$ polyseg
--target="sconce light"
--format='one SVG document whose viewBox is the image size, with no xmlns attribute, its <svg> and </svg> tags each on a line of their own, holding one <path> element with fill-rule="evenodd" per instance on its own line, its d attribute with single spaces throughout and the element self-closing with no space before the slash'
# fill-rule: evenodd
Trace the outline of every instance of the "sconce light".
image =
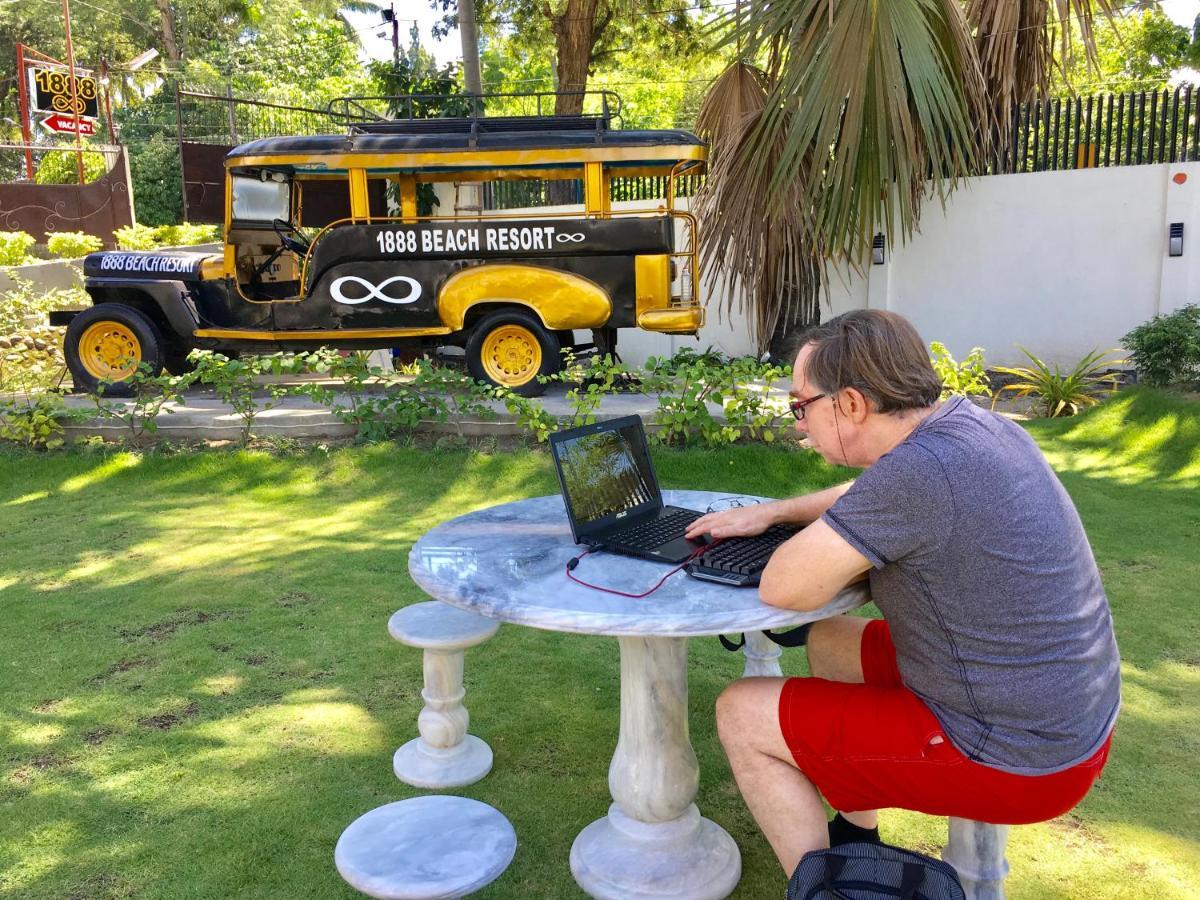
<svg viewBox="0 0 1200 900">
<path fill-rule="evenodd" d="M 1170 224 L 1169 229 L 1168 254 L 1171 257 L 1178 257 L 1183 255 L 1183 245 L 1184 223 L 1178 222 Z"/>
<path fill-rule="evenodd" d="M 873 238 L 871 255 L 873 265 L 883 265 L 885 261 L 885 241 L 884 236 L 881 232 L 877 232 Z"/>
</svg>

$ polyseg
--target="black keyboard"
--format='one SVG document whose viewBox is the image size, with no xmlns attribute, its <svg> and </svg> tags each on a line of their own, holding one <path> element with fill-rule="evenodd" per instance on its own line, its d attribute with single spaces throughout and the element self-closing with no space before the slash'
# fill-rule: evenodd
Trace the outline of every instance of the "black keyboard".
<svg viewBox="0 0 1200 900">
<path fill-rule="evenodd" d="M 778 546 L 798 532 L 798 527 L 786 525 L 775 525 L 758 536 L 726 539 L 709 551 L 705 552 L 688 565 L 687 572 L 694 577 L 740 586 L 753 586 L 759 584 L 759 578 L 769 559 Z"/>
<path fill-rule="evenodd" d="M 659 518 L 633 526 L 610 535 L 605 539 L 606 543 L 618 544 L 637 550 L 651 551 L 671 541 L 683 537 L 688 525 L 704 514 L 696 511 L 679 509 Z"/>
</svg>

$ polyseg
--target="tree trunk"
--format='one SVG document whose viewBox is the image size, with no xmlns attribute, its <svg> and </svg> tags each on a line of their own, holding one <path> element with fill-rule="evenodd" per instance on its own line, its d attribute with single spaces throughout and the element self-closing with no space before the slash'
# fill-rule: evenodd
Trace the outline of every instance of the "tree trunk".
<svg viewBox="0 0 1200 900">
<path fill-rule="evenodd" d="M 167 59 L 172 63 L 179 64 L 181 57 L 176 38 L 175 14 L 171 6 L 170 0 L 156 0 L 156 6 L 159 12 L 160 28 L 160 33 Z"/>
<path fill-rule="evenodd" d="M 594 47 L 609 19 L 605 14 L 598 23 L 597 18 L 602 0 L 569 0 L 562 14 L 551 18 L 557 53 L 556 70 L 558 93 L 555 104 L 555 115 L 579 115 L 583 108 L 583 93 L 562 93 L 585 91 Z"/>
</svg>

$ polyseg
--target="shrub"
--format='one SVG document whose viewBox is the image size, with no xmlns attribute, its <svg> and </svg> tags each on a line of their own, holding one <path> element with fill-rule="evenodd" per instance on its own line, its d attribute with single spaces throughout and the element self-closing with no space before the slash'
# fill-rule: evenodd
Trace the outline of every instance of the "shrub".
<svg viewBox="0 0 1200 900">
<path fill-rule="evenodd" d="M 178 222 L 183 215 L 179 146 L 157 134 L 146 140 L 130 141 L 127 145 L 133 193 L 138 217 L 141 222 L 151 226 L 165 225 Z"/>
<path fill-rule="evenodd" d="M 183 404 L 183 392 L 196 378 L 196 373 L 174 376 L 163 374 L 153 377 L 149 363 L 141 362 L 136 371 L 125 382 L 132 390 L 132 397 L 128 400 L 108 401 L 102 396 L 109 382 L 101 381 L 100 390 L 90 396 L 101 418 L 119 424 L 127 430 L 129 445 L 137 447 L 143 442 L 147 434 L 153 435 L 158 429 L 157 417 L 161 414 L 173 414 L 174 410 L 168 407 L 168 403 Z"/>
<path fill-rule="evenodd" d="M 154 228 L 154 239 L 157 246 L 188 246 L 203 243 L 209 243 L 218 239 L 218 227 L 214 225 L 193 224 L 185 222 L 177 225 L 162 225 Z"/>
<path fill-rule="evenodd" d="M 996 367 L 998 372 L 1015 377 L 1019 381 L 1003 386 L 1000 391 L 1013 391 L 1019 397 L 1037 396 L 1045 416 L 1052 417 L 1075 414 L 1083 407 L 1097 404 L 1117 387 L 1117 377 L 1103 371 L 1118 361 L 1104 361 L 1107 352 L 1093 351 L 1080 360 L 1070 372 L 1062 373 L 1056 363 L 1053 369 L 1024 348 L 1020 349 L 1031 361 L 1031 367 Z"/>
<path fill-rule="evenodd" d="M 978 395 L 991 396 L 992 392 L 987 378 L 982 347 L 974 347 L 961 363 L 957 362 L 942 343 L 933 340 L 930 345 L 932 355 L 931 364 L 943 384 L 942 399 L 952 395 Z"/>
<path fill-rule="evenodd" d="M 46 243 L 48 251 L 52 254 L 61 258 L 74 259 L 81 257 L 101 249 L 104 242 L 96 236 L 79 232 L 61 232 L 49 236 Z"/>
<path fill-rule="evenodd" d="M 1164 387 L 1171 383 L 1200 377 L 1200 306 L 1191 303 L 1167 315 L 1158 315 L 1129 332 L 1121 341 L 1128 351 L 1140 379 L 1153 386 Z"/>
<path fill-rule="evenodd" d="M 155 233 L 156 229 L 152 227 L 136 223 L 130 226 L 114 230 L 114 236 L 120 250 L 149 250 L 157 246 Z"/>
<path fill-rule="evenodd" d="M 77 152 L 71 151 L 52 151 L 45 154 L 37 164 L 34 181 L 39 185 L 78 184 Z M 83 151 L 84 183 L 90 183 L 103 177 L 109 169 L 103 153 Z"/>
<path fill-rule="evenodd" d="M 35 242 L 33 236 L 21 231 L 0 231 L 0 265 L 9 266 L 21 265 L 28 261 L 27 251 Z"/>
<path fill-rule="evenodd" d="M 194 376 L 197 380 L 212 387 L 222 401 L 230 405 L 241 420 L 241 443 L 247 445 L 252 435 L 254 422 L 258 414 L 278 406 L 288 393 L 285 387 L 276 383 L 259 384 L 259 376 L 280 372 L 285 364 L 291 364 L 292 360 L 280 354 L 259 357 L 253 356 L 242 359 L 230 359 L 220 354 L 204 350 L 193 350 L 188 358 L 195 364 Z M 264 394 L 260 401 L 259 394 Z"/>
</svg>

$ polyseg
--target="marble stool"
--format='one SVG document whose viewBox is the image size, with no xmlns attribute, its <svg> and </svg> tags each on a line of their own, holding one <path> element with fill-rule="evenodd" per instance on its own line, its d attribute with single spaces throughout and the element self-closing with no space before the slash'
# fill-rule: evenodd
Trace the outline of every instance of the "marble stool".
<svg viewBox="0 0 1200 900">
<path fill-rule="evenodd" d="M 967 900 L 1004 900 L 1004 881 L 1009 869 L 1004 853 L 1010 826 L 997 825 L 950 817 L 948 841 L 942 852 L 942 859 L 953 866 L 960 877 Z"/>
<path fill-rule="evenodd" d="M 483 778 L 491 769 L 493 758 L 492 750 L 484 741 L 467 733 L 469 713 L 462 703 L 465 692 L 463 684 L 464 649 L 487 641 L 498 631 L 499 623 L 436 601 L 412 604 L 396 612 L 389 620 L 388 629 L 393 638 L 407 645 L 423 649 L 424 687 L 422 694 L 425 704 L 418 718 L 419 736 L 400 747 L 393 756 L 393 770 L 400 780 L 417 787 L 437 789 L 469 785 Z"/>
<path fill-rule="evenodd" d="M 490 883 L 502 874 L 515 856 L 517 842 L 514 828 L 502 813 L 477 800 L 436 794 L 394 802 L 365 813 L 347 827 L 337 842 L 334 857 L 338 872 L 352 886 L 368 896 L 390 900 L 430 900 L 461 897 Z"/>
</svg>

